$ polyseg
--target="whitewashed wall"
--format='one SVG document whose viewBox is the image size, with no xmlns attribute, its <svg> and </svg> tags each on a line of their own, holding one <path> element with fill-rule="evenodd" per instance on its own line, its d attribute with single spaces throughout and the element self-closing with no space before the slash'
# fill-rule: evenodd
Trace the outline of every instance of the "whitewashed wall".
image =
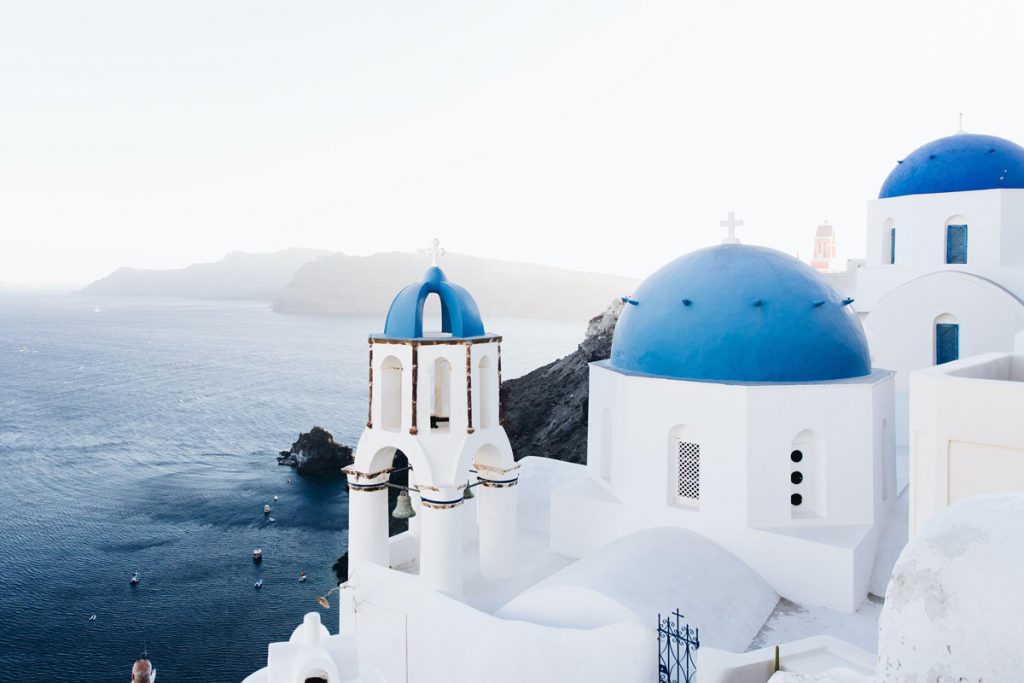
<svg viewBox="0 0 1024 683">
<path fill-rule="evenodd" d="M 959 323 L 959 346 L 961 358 L 988 352 L 1012 350 L 1014 334 L 1024 327 L 1024 304 L 1006 289 L 982 277 L 951 271 L 939 271 L 904 284 L 881 299 L 863 322 L 869 341 L 873 365 L 897 371 L 897 391 L 907 391 L 912 371 L 935 365 L 935 325 L 939 320 Z"/>
<path fill-rule="evenodd" d="M 1004 354 L 986 354 L 914 372 L 911 379 L 910 414 L 910 533 L 915 534 L 933 517 L 949 505 L 974 495 L 1006 491 L 1024 491 L 1024 355 Z"/>
<path fill-rule="evenodd" d="M 622 535 L 660 525 L 683 526 L 711 538 L 759 571 L 779 593 L 794 600 L 853 610 L 865 596 L 878 528 L 884 516 L 885 492 L 894 490 L 895 467 L 890 438 L 882 438 L 882 421 L 893 424 L 893 379 L 888 372 L 845 382 L 764 386 L 681 381 L 624 374 L 599 363 L 591 365 L 588 478 L 557 490 L 552 499 L 552 548 L 578 558 Z M 824 443 L 824 465 L 819 472 L 826 501 L 817 517 L 793 515 L 790 452 L 797 434 L 813 429 Z M 701 498 L 697 507 L 673 504 L 675 476 L 669 433 L 678 425 L 687 425 L 701 445 Z M 610 449 L 601 439 L 611 435 Z M 601 459 L 610 455 L 610 466 Z"/>
</svg>

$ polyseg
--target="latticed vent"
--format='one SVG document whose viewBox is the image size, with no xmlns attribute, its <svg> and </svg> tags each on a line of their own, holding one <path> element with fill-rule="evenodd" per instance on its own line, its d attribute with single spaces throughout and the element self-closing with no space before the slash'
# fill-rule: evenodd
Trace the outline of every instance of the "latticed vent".
<svg viewBox="0 0 1024 683">
<path fill-rule="evenodd" d="M 968 225 L 949 225 L 947 228 L 947 249 L 946 262 L 950 264 L 967 264 L 968 233 Z"/>
<path fill-rule="evenodd" d="M 680 500 L 693 501 L 699 501 L 700 495 L 700 444 L 679 440 L 677 444 L 677 496 Z"/>
</svg>

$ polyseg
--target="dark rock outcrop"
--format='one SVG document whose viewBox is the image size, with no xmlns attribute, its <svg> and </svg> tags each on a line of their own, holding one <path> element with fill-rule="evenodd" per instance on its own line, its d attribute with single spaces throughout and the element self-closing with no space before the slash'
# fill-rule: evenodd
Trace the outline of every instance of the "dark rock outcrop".
<svg viewBox="0 0 1024 683">
<path fill-rule="evenodd" d="M 314 426 L 308 433 L 301 433 L 288 451 L 281 451 L 278 457 L 278 464 L 295 467 L 299 474 L 316 476 L 331 475 L 340 476 L 342 468 L 352 463 L 352 449 L 335 442 L 331 433 L 318 426 Z"/>
<path fill-rule="evenodd" d="M 539 456 L 581 464 L 586 462 L 588 415 L 589 378 L 588 363 L 610 357 L 612 336 L 623 303 L 617 300 L 608 309 L 591 320 L 584 339 L 575 352 L 518 378 L 502 382 L 500 390 L 501 422 L 509 438 L 516 458 Z"/>
</svg>

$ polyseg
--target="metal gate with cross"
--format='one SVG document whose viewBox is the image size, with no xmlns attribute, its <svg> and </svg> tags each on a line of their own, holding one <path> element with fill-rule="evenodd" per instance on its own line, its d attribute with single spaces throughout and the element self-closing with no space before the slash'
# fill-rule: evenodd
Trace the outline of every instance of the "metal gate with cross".
<svg viewBox="0 0 1024 683">
<path fill-rule="evenodd" d="M 683 616 L 677 609 L 671 614 L 663 619 L 659 613 L 658 618 L 659 658 L 659 683 L 696 683 L 696 668 L 694 660 L 694 653 L 699 647 L 699 629 L 694 629 L 682 622 Z"/>
</svg>

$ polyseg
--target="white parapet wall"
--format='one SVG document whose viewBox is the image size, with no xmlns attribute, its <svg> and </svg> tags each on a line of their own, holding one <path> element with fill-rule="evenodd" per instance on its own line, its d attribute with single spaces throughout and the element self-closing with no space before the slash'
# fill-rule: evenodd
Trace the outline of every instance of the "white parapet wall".
<svg viewBox="0 0 1024 683">
<path fill-rule="evenodd" d="M 461 681 L 480 680 L 495 683 L 554 681 L 589 683 L 593 681 L 645 681 L 657 679 L 657 655 L 652 624 L 626 620 L 597 628 L 560 628 L 494 617 L 428 588 L 414 576 L 367 564 L 345 590 L 352 598 L 341 600 L 343 633 L 354 632 L 358 640 L 360 664 L 381 670 L 389 683 L 412 681 Z"/>
<path fill-rule="evenodd" d="M 989 353 L 914 372 L 911 379 L 910 415 L 910 532 L 913 536 L 928 520 L 953 503 L 980 494 L 1024 490 L 1024 355 L 1005 353 Z"/>
</svg>

